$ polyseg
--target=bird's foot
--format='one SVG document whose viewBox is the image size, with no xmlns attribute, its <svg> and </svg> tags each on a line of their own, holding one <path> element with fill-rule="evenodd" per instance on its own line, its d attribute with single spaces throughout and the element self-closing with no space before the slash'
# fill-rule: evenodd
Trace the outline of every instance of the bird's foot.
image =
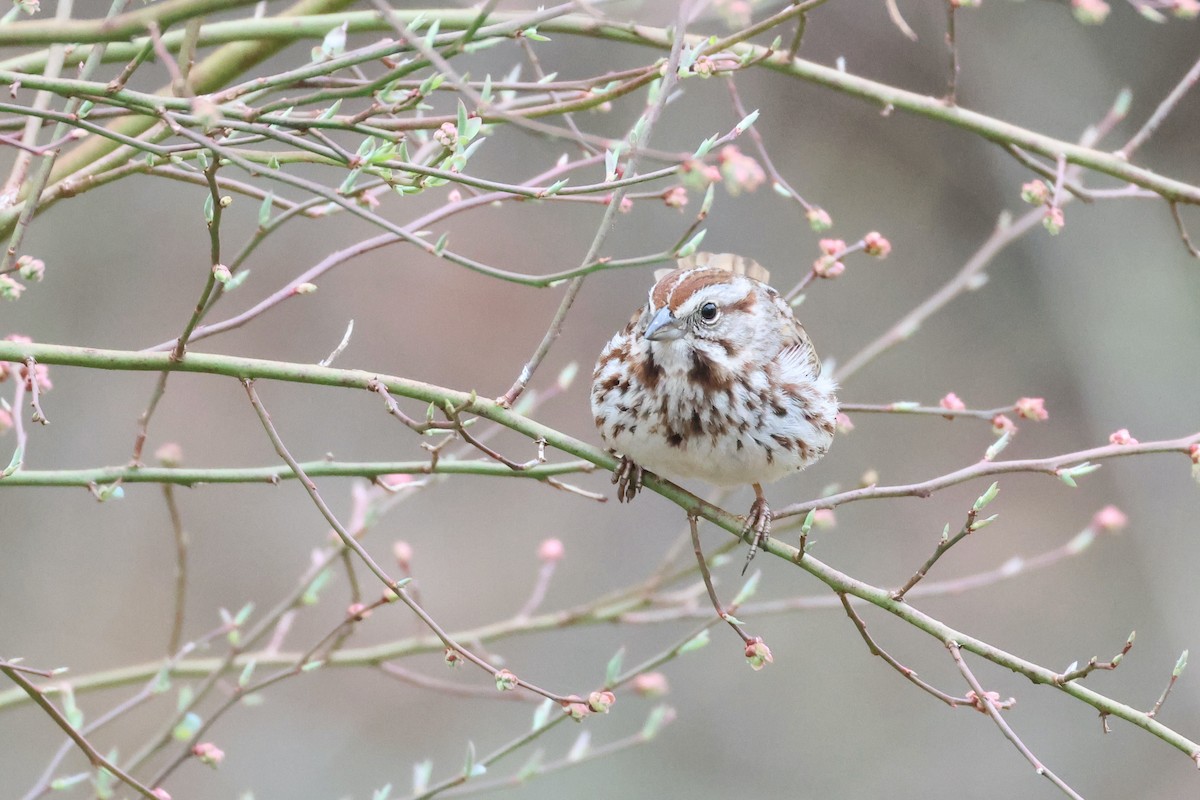
<svg viewBox="0 0 1200 800">
<path fill-rule="evenodd" d="M 763 495 L 758 493 L 756 499 L 752 505 L 741 533 L 741 538 L 746 539 L 751 533 L 750 547 L 742 573 L 744 575 L 750 563 L 754 558 L 759 548 L 763 546 L 769 537 L 772 518 L 772 513 Z"/>
<path fill-rule="evenodd" d="M 620 503 L 630 502 L 642 488 L 644 470 L 627 456 L 622 456 L 619 464 L 612 476 L 612 483 L 617 486 L 617 497 Z"/>
</svg>

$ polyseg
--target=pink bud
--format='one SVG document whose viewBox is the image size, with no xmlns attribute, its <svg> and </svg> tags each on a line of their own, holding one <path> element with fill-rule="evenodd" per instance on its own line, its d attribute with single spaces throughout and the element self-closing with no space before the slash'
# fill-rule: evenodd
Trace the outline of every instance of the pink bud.
<svg viewBox="0 0 1200 800">
<path fill-rule="evenodd" d="M 807 211 L 806 215 L 811 227 L 814 232 L 821 232 L 832 227 L 832 220 L 830 215 L 824 209 L 816 208 L 812 208 Z"/>
<path fill-rule="evenodd" d="M 155 452 L 156 459 L 165 466 L 172 467 L 178 466 L 182 461 L 183 456 L 181 447 L 178 443 L 172 442 L 168 442 L 159 447 Z"/>
<path fill-rule="evenodd" d="M 1008 433 L 1015 434 L 1018 428 L 1009 417 L 1003 414 L 999 414 L 992 418 L 992 422 L 993 432 L 998 436 Z"/>
<path fill-rule="evenodd" d="M 49 377 L 49 369 L 47 365 L 38 363 L 34 365 L 34 374 L 39 390 L 43 392 L 48 391 L 54 387 Z M 28 367 L 24 364 L 18 366 L 18 373 L 25 382 L 27 387 L 31 389 Z"/>
<path fill-rule="evenodd" d="M 669 693 L 669 685 L 666 676 L 660 672 L 652 672 L 637 674 L 632 683 L 633 691 L 641 696 L 652 697 L 658 697 Z"/>
<path fill-rule="evenodd" d="M 755 191 L 766 179 L 765 172 L 755 159 L 742 153 L 736 145 L 726 145 L 718 155 L 718 161 L 727 191 L 732 195 L 737 195 L 744 191 L 749 192 Z"/>
<path fill-rule="evenodd" d="M 865 252 L 869 255 L 884 259 L 891 251 L 891 243 L 877 231 L 871 231 L 864 238 Z"/>
<path fill-rule="evenodd" d="M 815 528 L 826 529 L 836 527 L 836 519 L 834 509 L 820 508 L 813 511 L 813 524 Z"/>
<path fill-rule="evenodd" d="M 463 657 L 458 652 L 451 648 L 446 648 L 444 652 L 444 661 L 447 666 L 454 667 L 460 666 L 463 661 Z"/>
<path fill-rule="evenodd" d="M 413 475 L 405 473 L 389 473 L 377 476 L 377 480 L 390 488 L 396 488 L 408 483 L 412 483 L 415 479 Z"/>
<path fill-rule="evenodd" d="M 1193 464 L 1200 465 L 1200 444 L 1192 444 L 1189 449 L 1189 454 Z"/>
<path fill-rule="evenodd" d="M 611 707 L 615 702 L 615 695 L 610 691 L 594 691 L 589 696 L 588 705 L 591 710 L 598 713 L 607 713 Z"/>
<path fill-rule="evenodd" d="M 1043 205 L 1049 200 L 1050 194 L 1050 190 L 1043 181 L 1036 179 L 1022 185 L 1021 192 L 1021 197 L 1026 203 L 1037 206 Z"/>
<path fill-rule="evenodd" d="M 666 206 L 672 208 L 681 209 L 686 206 L 689 200 L 687 190 L 682 186 L 675 186 L 663 193 L 662 198 Z"/>
<path fill-rule="evenodd" d="M 364 604 L 360 602 L 356 602 L 349 605 L 346 612 L 347 618 L 359 621 L 363 620 L 370 615 L 370 609 Z"/>
<path fill-rule="evenodd" d="M 1138 444 L 1138 440 L 1131 436 L 1128 429 L 1119 429 L 1110 435 L 1109 442 L 1114 445 L 1134 445 Z"/>
<path fill-rule="evenodd" d="M 1173 0 L 1170 4 L 1171 11 L 1176 18 L 1183 19 L 1194 19 L 1200 15 L 1200 0 Z"/>
<path fill-rule="evenodd" d="M 556 562 L 562 559 L 565 553 L 565 549 L 563 543 L 558 538 L 548 538 L 542 542 L 539 547 L 538 554 L 539 559 L 544 562 Z"/>
<path fill-rule="evenodd" d="M 833 256 L 842 253 L 846 248 L 846 244 L 844 240 L 838 239 L 828 238 L 819 240 L 819 246 L 822 252 L 829 256 Z"/>
<path fill-rule="evenodd" d="M 201 742 L 192 747 L 192 754 L 206 764 L 214 768 L 218 767 L 225 757 L 225 753 L 211 742 Z"/>
<path fill-rule="evenodd" d="M 1126 527 L 1128 523 L 1128 519 L 1125 513 L 1113 505 L 1109 505 L 1096 512 L 1092 521 L 1092 526 L 1099 530 L 1109 532 L 1118 532 Z"/>
<path fill-rule="evenodd" d="M 563 708 L 572 719 L 579 721 L 593 713 L 588 704 L 584 702 L 579 698 L 572 696 L 571 700 L 563 704 Z"/>
<path fill-rule="evenodd" d="M 950 392 L 943 397 L 939 402 L 941 408 L 951 411 L 962 411 L 966 408 L 965 404 L 954 392 Z"/>
<path fill-rule="evenodd" d="M 171 795 L 164 789 L 159 787 L 152 790 L 151 794 L 158 800 L 172 800 Z"/>
<path fill-rule="evenodd" d="M 679 169 L 680 179 L 686 187 L 697 189 L 706 189 L 710 184 L 721 180 L 721 171 L 716 167 L 694 159 L 682 163 Z"/>
<path fill-rule="evenodd" d="M 10 413 L 0 407 L 0 435 L 6 433 L 9 429 L 13 427 L 13 419 Z"/>
<path fill-rule="evenodd" d="M 519 684 L 517 676 L 507 669 L 500 669 L 495 676 L 495 683 L 498 691 L 510 691 L 516 688 Z"/>
<path fill-rule="evenodd" d="M 975 709 L 981 713 L 988 714 L 986 701 L 973 690 L 969 690 L 965 696 L 972 704 Z M 1003 705 L 1000 701 L 1000 696 L 998 692 L 992 691 L 985 691 L 984 695 L 992 706 L 999 708 Z"/>
<path fill-rule="evenodd" d="M 1045 421 L 1048 417 L 1048 413 L 1044 406 L 1045 402 L 1043 398 L 1022 397 L 1017 400 L 1016 405 L 1017 414 L 1021 417 L 1032 420 L 1039 421 Z"/>
<path fill-rule="evenodd" d="M 1057 235 L 1065 225 L 1065 217 L 1061 208 L 1055 206 L 1053 207 L 1047 207 L 1042 222 L 1044 228 L 1052 235 Z"/>
<path fill-rule="evenodd" d="M 836 417 L 836 421 L 835 421 L 837 432 L 843 434 L 847 434 L 854 430 L 854 425 L 850 417 L 843 413 L 839 412 Z"/>
<path fill-rule="evenodd" d="M 11 334 L 5 337 L 5 340 L 20 344 L 31 344 L 33 340 L 29 337 L 21 334 Z"/>
<path fill-rule="evenodd" d="M 403 540 L 397 540 L 393 545 L 393 554 L 399 567 L 407 571 L 410 568 L 413 556 L 413 548 L 409 543 Z"/>
<path fill-rule="evenodd" d="M 773 663 L 773 656 L 770 649 L 763 641 L 761 637 L 757 637 L 752 641 L 746 644 L 745 656 L 752 669 L 759 671 L 767 664 Z"/>
<path fill-rule="evenodd" d="M 1072 0 L 1073 13 L 1077 21 L 1083 24 L 1102 24 L 1112 10 L 1104 0 Z"/>
<path fill-rule="evenodd" d="M 845 269 L 844 263 L 836 260 L 829 256 L 823 256 L 815 261 L 813 265 L 813 271 L 819 277 L 828 279 L 832 279 L 837 277 L 844 273 Z"/>
</svg>

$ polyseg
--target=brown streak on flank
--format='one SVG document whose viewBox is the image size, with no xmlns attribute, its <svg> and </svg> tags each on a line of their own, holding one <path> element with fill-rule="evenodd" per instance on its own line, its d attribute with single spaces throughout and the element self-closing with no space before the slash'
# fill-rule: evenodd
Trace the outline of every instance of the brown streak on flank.
<svg viewBox="0 0 1200 800">
<path fill-rule="evenodd" d="M 704 430 L 702 418 L 701 417 L 699 411 L 694 411 L 690 420 L 690 428 L 694 435 L 702 435 Z"/>
<path fill-rule="evenodd" d="M 672 314 L 698 291 L 709 286 L 720 284 L 729 281 L 731 277 L 729 272 L 717 269 L 697 269 L 686 272 L 683 276 L 669 292 L 665 299 Z"/>
<path fill-rule="evenodd" d="M 780 434 L 772 434 L 772 438 L 781 446 L 786 450 L 791 451 L 793 447 L 793 441 L 787 437 Z"/>
</svg>

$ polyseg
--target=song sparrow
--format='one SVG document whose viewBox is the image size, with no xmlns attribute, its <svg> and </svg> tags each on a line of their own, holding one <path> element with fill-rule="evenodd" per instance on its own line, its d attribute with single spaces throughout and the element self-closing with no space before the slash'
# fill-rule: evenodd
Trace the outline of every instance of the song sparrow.
<svg viewBox="0 0 1200 800">
<path fill-rule="evenodd" d="M 809 337 L 779 293 L 765 283 L 769 276 L 759 264 L 737 255 L 701 253 L 678 262 L 678 269 L 658 271 L 648 302 L 603 349 L 593 375 L 591 406 L 602 440 L 623 459 L 613 477 L 619 501 L 630 501 L 641 488 L 643 467 L 668 477 L 699 478 L 720 486 L 753 485 L 756 496 L 741 535 L 755 532 L 747 562 L 770 533 L 771 512 L 760 485 L 804 468 L 824 456 L 833 438 L 837 408 L 834 380 L 823 372 Z"/>
</svg>

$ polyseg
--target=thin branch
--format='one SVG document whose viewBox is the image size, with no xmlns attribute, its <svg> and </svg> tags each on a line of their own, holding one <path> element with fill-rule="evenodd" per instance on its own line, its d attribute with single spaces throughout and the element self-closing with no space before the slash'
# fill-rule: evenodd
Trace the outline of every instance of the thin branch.
<svg viewBox="0 0 1200 800">
<path fill-rule="evenodd" d="M 1200 78 L 1200 60 L 1198 60 L 1168 94 L 1138 131 L 1114 155 L 1123 159 L 1128 159 L 1150 138 L 1179 102 Z"/>
<path fill-rule="evenodd" d="M 754 637 L 750 636 L 722 605 L 716 593 L 699 538 L 697 517 L 689 515 L 688 521 L 694 552 L 703 581 L 714 610 L 719 618 L 727 623 L 735 631 L 745 644 L 750 645 L 755 641 Z"/>
<path fill-rule="evenodd" d="M 1075 800 L 1084 799 L 1061 779 L 1041 763 L 1021 740 L 1004 719 L 996 705 L 996 701 L 985 691 L 964 660 L 958 642 L 950 641 L 947 646 L 952 658 L 974 693 L 979 708 L 992 719 L 1004 735 L 1033 767 L 1037 774 L 1046 778 L 1068 796 Z"/>
<path fill-rule="evenodd" d="M 924 691 L 953 708 L 962 705 L 974 705 L 969 698 L 953 696 L 934 687 L 918 677 L 916 672 L 902 664 L 879 646 L 869 634 L 865 622 L 854 609 L 849 599 L 845 593 L 836 593 L 845 611 L 852 621 L 863 639 L 872 655 L 878 656 L 905 678 Z"/>
<path fill-rule="evenodd" d="M 0 663 L 0 671 L 6 675 L 39 706 L 48 714 L 51 718 L 75 743 L 94 767 L 104 769 L 149 800 L 155 800 L 159 796 L 100 754 L 92 745 L 41 691 L 23 676 L 21 671 Z"/>
</svg>

